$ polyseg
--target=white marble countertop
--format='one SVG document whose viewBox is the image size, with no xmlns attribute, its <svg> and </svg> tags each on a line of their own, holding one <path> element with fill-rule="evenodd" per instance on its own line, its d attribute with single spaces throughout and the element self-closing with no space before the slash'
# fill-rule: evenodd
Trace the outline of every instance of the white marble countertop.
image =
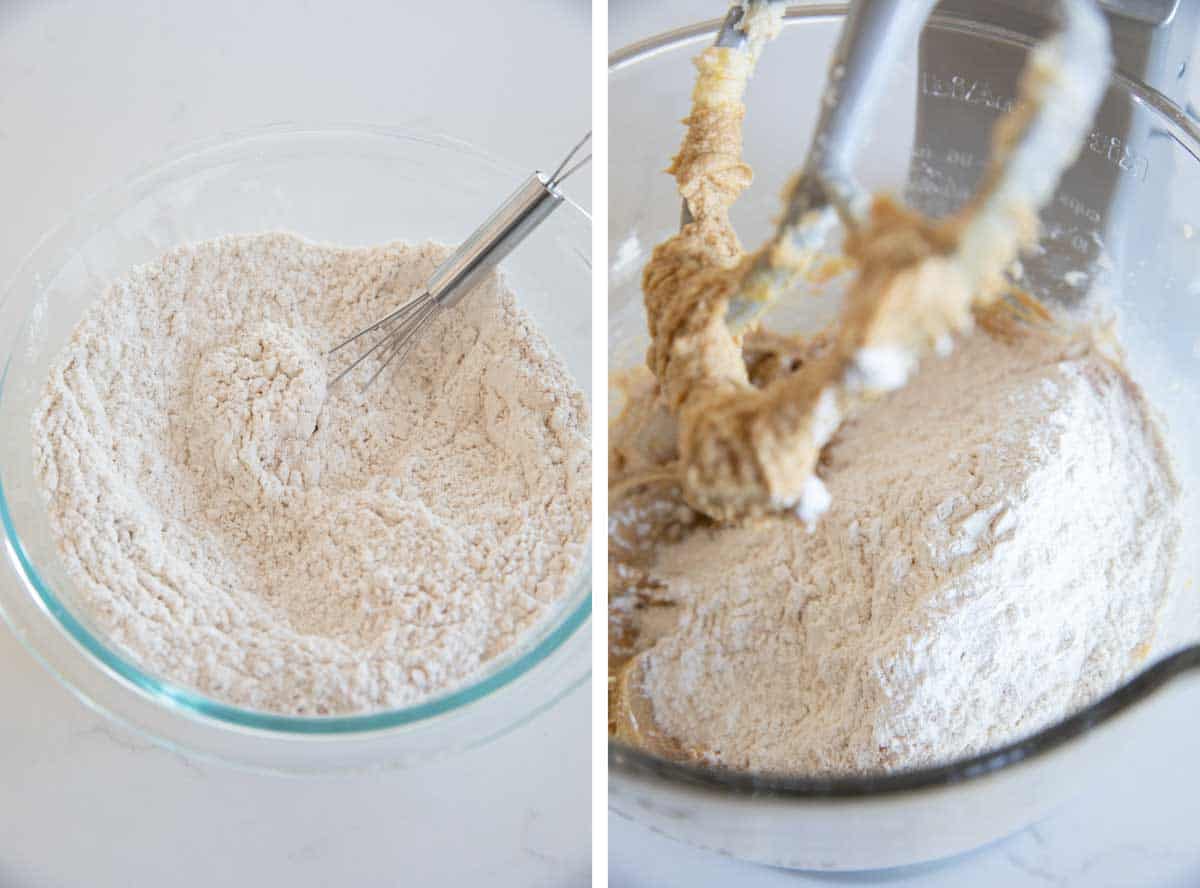
<svg viewBox="0 0 1200 888">
<path fill-rule="evenodd" d="M 7 888 L 258 885 L 343 886 L 441 885 L 578 886 L 590 883 L 590 697 L 584 687 L 526 726 L 478 750 L 418 769 L 363 777 L 289 778 L 262 776 L 184 758 L 125 732 L 83 706 L 40 667 L 4 628 L 0 633 L 0 697 L 6 712 L 0 740 L 0 886 Z"/>
<path fill-rule="evenodd" d="M 522 4 L 354 3 L 212 0 L 202 3 L 5 0 L 0 8 L 0 281 L 7 278 L 38 237 L 90 193 L 131 174 L 180 143 L 277 121 L 365 121 L 436 130 L 466 139 L 518 164 L 543 165 L 558 157 L 590 125 L 590 6 L 585 0 L 536 0 Z M 292 779 L 265 777 L 183 759 L 111 726 L 58 685 L 0 625 L 0 886 L 7 888 L 252 885 L 365 886 L 416 884 L 523 886 L 586 885 L 590 880 L 590 699 L 584 688 L 514 733 L 472 753 L 420 769 L 362 778 Z M 463 29 L 452 41 L 439 40 L 449 24 Z M 571 194 L 587 203 L 586 182 L 579 180 Z M 0 582 L 13 582 L 8 564 L 0 566 Z"/>
<path fill-rule="evenodd" d="M 1141 756 L 1130 750 L 1128 769 L 1105 776 L 1105 780 L 1045 822 L 970 855 L 939 864 L 881 872 L 828 875 L 784 872 L 745 864 L 676 843 L 619 817 L 609 817 L 610 883 L 615 888 L 737 886 L 880 885 L 929 888 L 1053 886 L 1057 888 L 1146 888 L 1200 886 L 1200 708 L 1178 713 L 1178 733 L 1161 738 L 1161 745 Z M 610 50 L 663 31 L 704 19 L 719 18 L 724 4 L 718 0 L 659 0 L 653 4 L 632 0 L 611 0 L 609 24 Z"/>
<path fill-rule="evenodd" d="M 1179 732 L 1156 739 L 1156 747 L 1141 754 L 1130 749 L 1127 769 L 1110 774 L 1047 820 L 983 849 L 945 862 L 871 873 L 822 874 L 789 872 L 751 865 L 685 846 L 619 817 L 609 817 L 609 875 L 612 888 L 702 888 L 734 885 L 756 888 L 776 886 L 852 886 L 885 885 L 895 888 L 1086 888 L 1194 888 L 1200 884 L 1200 720 L 1200 709 L 1178 712 Z"/>
</svg>

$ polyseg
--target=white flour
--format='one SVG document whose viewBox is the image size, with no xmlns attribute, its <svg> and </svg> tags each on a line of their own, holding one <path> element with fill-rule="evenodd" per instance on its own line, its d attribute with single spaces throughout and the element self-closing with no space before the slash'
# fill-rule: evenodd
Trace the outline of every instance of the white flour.
<svg viewBox="0 0 1200 888">
<path fill-rule="evenodd" d="M 659 549 L 650 572 L 660 586 L 656 595 L 679 602 L 677 623 L 641 657 L 645 691 L 660 729 L 684 744 L 734 768 L 809 773 L 856 773 L 926 765 L 983 751 L 1036 730 L 1093 701 L 1129 674 L 1148 651 L 1167 590 L 1179 535 L 1176 483 L 1140 393 L 1116 366 L 1091 353 L 1060 361 L 1060 346 L 1029 337 L 1015 347 L 976 333 L 950 358 L 931 361 L 914 380 L 841 430 L 820 470 L 833 501 L 811 535 L 791 520 L 746 528 L 697 529 Z"/>
<path fill-rule="evenodd" d="M 313 245 L 287 234 L 230 237 L 175 250 L 111 287 L 83 319 L 55 364 L 34 422 L 36 462 L 63 555 L 93 622 L 148 669 L 224 701 L 265 710 L 302 714 L 344 713 L 408 704 L 462 681 L 516 641 L 567 588 L 584 556 L 590 509 L 590 463 L 585 402 L 565 369 L 507 289 L 493 279 L 432 323 L 402 367 L 381 377 L 363 396 L 353 375 L 327 396 L 326 349 L 416 293 L 446 250 L 435 245 L 347 249 Z"/>
</svg>

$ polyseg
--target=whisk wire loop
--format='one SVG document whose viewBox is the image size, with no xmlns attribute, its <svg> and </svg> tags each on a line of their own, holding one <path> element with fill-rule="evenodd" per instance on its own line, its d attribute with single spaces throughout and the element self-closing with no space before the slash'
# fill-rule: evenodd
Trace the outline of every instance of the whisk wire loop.
<svg viewBox="0 0 1200 888">
<path fill-rule="evenodd" d="M 568 153 L 549 176 L 535 172 L 433 272 L 420 295 L 399 308 L 339 343 L 326 353 L 330 356 L 374 332 L 382 330 L 384 335 L 332 379 L 328 387 L 333 388 L 372 356 L 378 356 L 379 365 L 363 385 L 364 392 L 392 363 L 402 362 L 411 350 L 420 332 L 441 309 L 454 305 L 476 285 L 566 198 L 557 190 L 563 182 L 590 161 L 591 154 L 580 155 L 592 137 L 589 131 Z"/>
</svg>

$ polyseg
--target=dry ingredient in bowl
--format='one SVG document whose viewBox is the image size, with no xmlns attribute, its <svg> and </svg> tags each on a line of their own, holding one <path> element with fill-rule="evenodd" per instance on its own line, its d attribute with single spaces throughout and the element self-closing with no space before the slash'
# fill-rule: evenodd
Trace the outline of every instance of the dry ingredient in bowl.
<svg viewBox="0 0 1200 888">
<path fill-rule="evenodd" d="M 691 513 L 670 488 L 652 485 L 614 504 L 613 629 L 618 662 L 635 653 L 637 692 L 649 700 L 655 729 L 675 741 L 669 752 L 747 770 L 813 774 L 867 773 L 939 763 L 990 749 L 1046 726 L 1109 691 L 1143 661 L 1154 639 L 1178 546 L 1178 487 L 1143 397 L 1119 366 L 1086 345 L 1030 334 L 1011 341 L 980 331 L 969 337 L 951 356 L 930 362 L 911 383 L 844 425 L 823 456 L 822 472 L 831 502 L 811 534 L 793 518 L 776 517 L 746 525 L 709 524 Z M 644 385 L 611 433 L 616 462 L 632 468 L 650 452 L 669 453 L 669 438 L 651 443 L 647 415 L 666 415 L 652 385 Z"/>
<path fill-rule="evenodd" d="M 590 509 L 590 462 L 585 399 L 545 339 L 496 276 L 432 323 L 402 368 L 362 392 L 354 375 L 330 393 L 326 350 L 414 294 L 447 251 L 436 244 L 349 249 L 312 244 L 285 233 L 230 237 L 178 248 L 117 282 L 88 310 L 54 365 L 33 422 L 36 464 L 63 557 L 89 619 L 150 672 L 231 704 L 290 714 L 352 713 L 410 704 L 465 680 L 513 644 L 566 592 L 584 556 Z"/>
<path fill-rule="evenodd" d="M 693 219 L 657 247 L 642 276 L 650 343 L 647 372 L 627 379 L 629 401 L 610 434 L 610 729 L 617 738 L 666 756 L 761 772 L 832 775 L 890 771 L 944 762 L 1013 741 L 1082 708 L 1129 676 L 1151 651 L 1176 563 L 1179 486 L 1144 397 L 1092 330 L 1061 327 L 1036 300 L 1012 292 L 1001 271 L 1036 234 L 1035 208 L 1003 201 L 965 255 L 986 258 L 982 277 L 954 258 L 980 196 L 946 222 L 931 221 L 877 196 L 869 221 L 846 240 L 856 270 L 838 324 L 807 339 L 756 328 L 742 336 L 726 324 L 727 307 L 753 257 L 743 253 L 728 212 L 751 178 L 742 156 L 743 91 L 759 50 L 778 30 L 778 11 L 752 1 L 746 11 L 749 53 L 714 46 L 702 53 L 685 142 L 670 168 Z M 1058 76 L 1051 53 L 1022 78 L 1022 100 L 997 125 L 992 164 L 1005 155 L 1041 88 Z M 786 255 L 798 274 L 816 257 Z"/>
</svg>

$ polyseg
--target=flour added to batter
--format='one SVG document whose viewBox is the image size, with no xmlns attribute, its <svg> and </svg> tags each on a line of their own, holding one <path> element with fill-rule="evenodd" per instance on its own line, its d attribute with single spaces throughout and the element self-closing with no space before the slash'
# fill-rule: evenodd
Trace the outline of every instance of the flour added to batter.
<svg viewBox="0 0 1200 888">
<path fill-rule="evenodd" d="M 746 298 L 747 271 L 765 255 L 743 252 L 728 211 L 751 179 L 742 155 L 743 92 L 758 55 L 778 30 L 778 10 L 753 2 L 746 7 L 748 52 L 715 46 L 702 54 L 683 146 L 670 168 L 692 219 L 655 249 L 642 277 L 650 345 L 646 366 L 615 379 L 627 397 L 610 430 L 610 731 L 617 739 L 668 757 L 760 772 L 824 775 L 878 773 L 936 764 L 988 750 L 1036 731 L 1091 703 L 1135 672 L 1152 650 L 1178 556 L 1180 484 L 1149 404 L 1122 364 L 1107 332 L 1066 321 L 1009 283 L 1004 269 L 1037 237 L 1036 202 L 1012 201 L 1004 166 L 1042 102 L 1070 101 L 1081 82 L 1065 72 L 1053 40 L 1035 50 L 1022 81 L 1022 99 L 995 129 L 992 163 L 977 196 L 954 217 L 932 221 L 880 194 L 844 244 L 854 275 L 837 323 L 805 337 L 728 323 L 730 301 Z M 789 254 L 769 257 L 803 275 L 820 256 Z"/>
</svg>

